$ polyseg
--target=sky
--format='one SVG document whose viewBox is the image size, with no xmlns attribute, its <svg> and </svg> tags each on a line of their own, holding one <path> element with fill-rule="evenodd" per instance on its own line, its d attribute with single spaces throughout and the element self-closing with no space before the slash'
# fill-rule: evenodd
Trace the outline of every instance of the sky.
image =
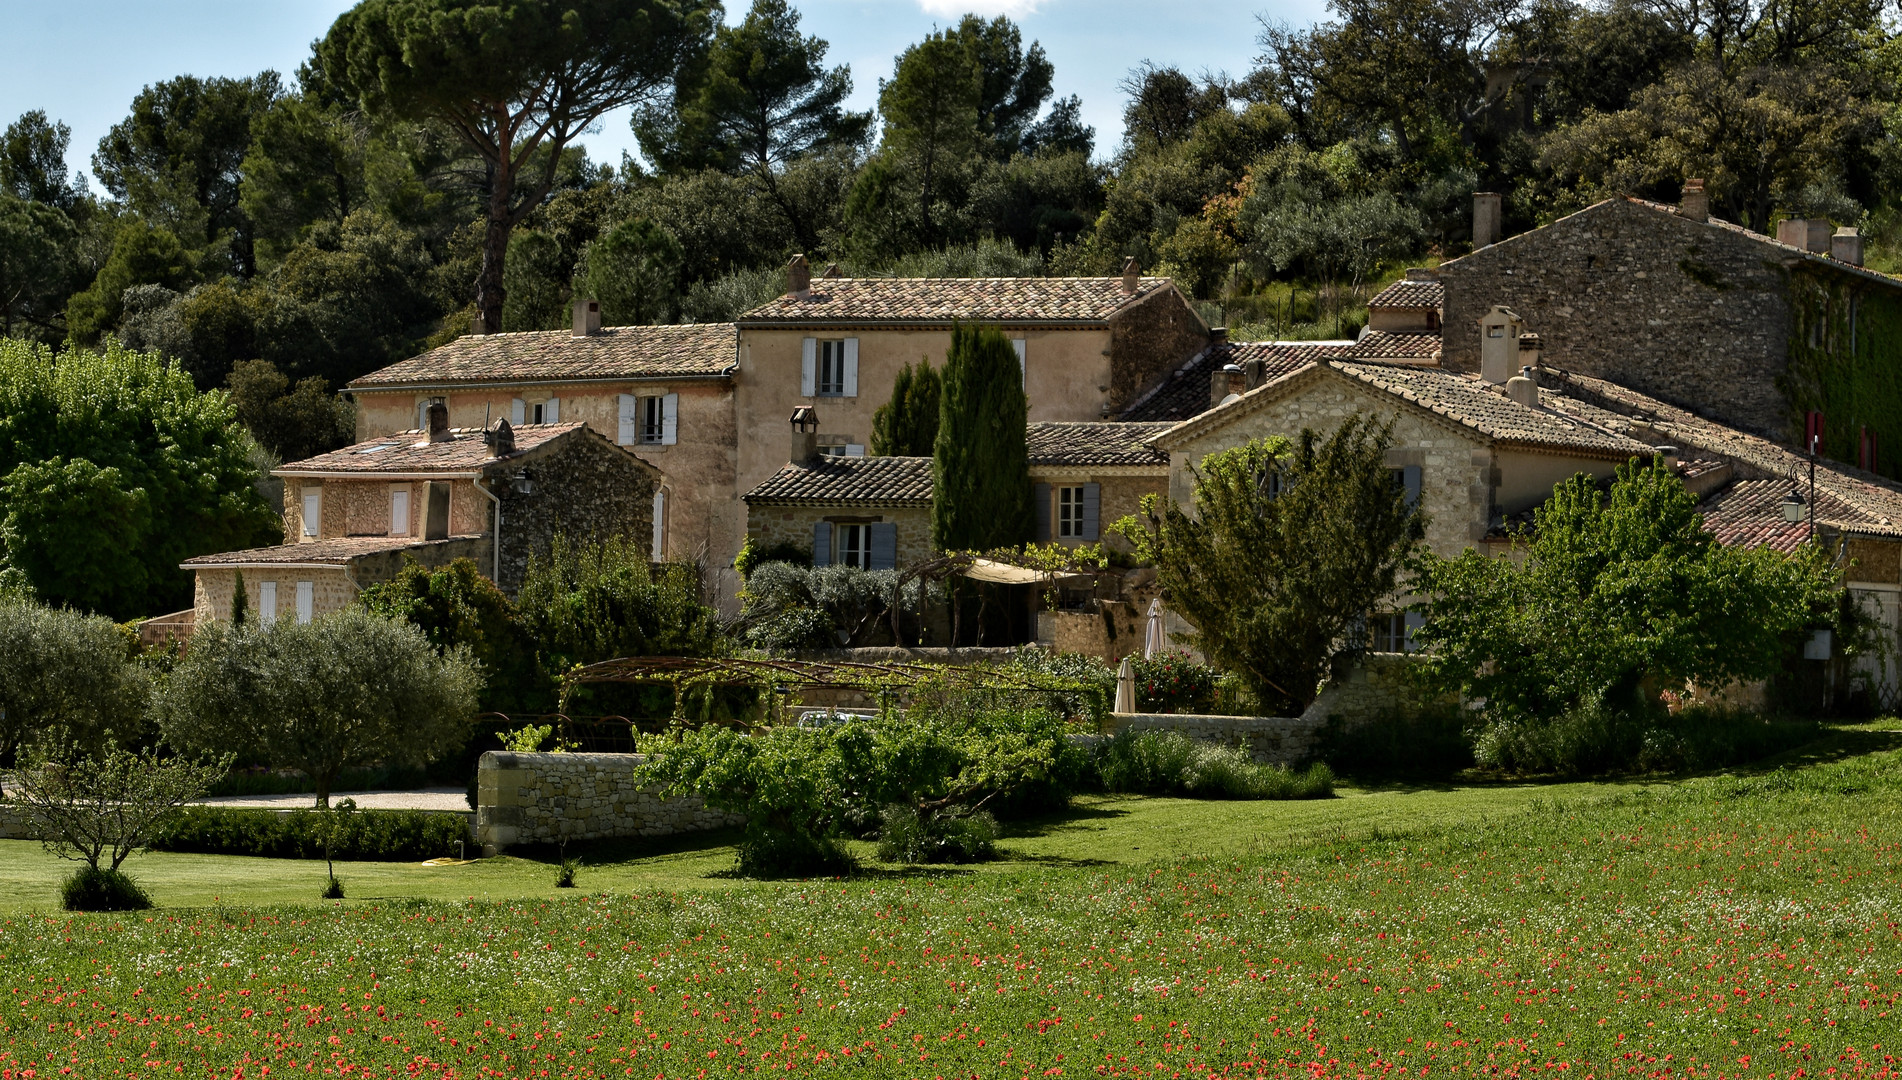
<svg viewBox="0 0 1902 1080">
<path fill-rule="evenodd" d="M 36 107 L 73 129 L 68 168 L 86 171 L 95 192 L 100 188 L 90 173 L 90 156 L 109 128 L 124 117 L 141 87 L 178 75 L 242 76 L 273 68 L 289 79 L 348 0 L 0 0 L 0 23 L 8 44 L 6 64 L 0 64 L 0 125 Z M 1259 15 L 1301 26 L 1324 16 L 1323 0 L 1008 0 L 795 0 L 804 31 L 830 41 L 829 64 L 849 63 L 855 84 L 852 108 L 873 109 L 879 79 L 890 75 L 896 54 L 935 28 L 954 23 L 965 12 L 1013 17 L 1028 39 L 1041 41 L 1055 67 L 1057 96 L 1080 95 L 1086 122 L 1096 127 L 1098 156 L 1107 156 L 1120 141 L 1123 100 L 1116 83 L 1144 60 L 1240 76 L 1252 66 Z M 593 160 L 618 163 L 623 152 L 637 152 L 624 112 L 606 117 L 599 132 L 582 140 Z M 748 0 L 728 0 L 728 20 L 743 18 Z"/>
</svg>

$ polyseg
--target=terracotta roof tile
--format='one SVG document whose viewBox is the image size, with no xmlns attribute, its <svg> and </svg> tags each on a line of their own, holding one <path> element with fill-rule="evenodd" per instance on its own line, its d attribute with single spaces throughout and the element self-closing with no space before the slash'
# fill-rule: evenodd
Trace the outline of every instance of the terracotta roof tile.
<svg viewBox="0 0 1902 1080">
<path fill-rule="evenodd" d="M 1367 306 L 1371 308 L 1437 309 L 1443 307 L 1444 297 L 1444 286 L 1441 282 L 1403 279 L 1392 283 L 1368 301 Z"/>
<path fill-rule="evenodd" d="M 353 559 L 366 555 L 425 548 L 454 541 L 463 541 L 480 538 L 473 536 L 456 536 L 438 540 L 422 540 L 412 537 L 389 536 L 335 538 L 205 555 L 186 560 L 180 567 L 187 569 L 202 569 L 226 566 L 345 565 Z"/>
<path fill-rule="evenodd" d="M 1478 376 L 1441 369 L 1333 361 L 1330 365 L 1342 374 L 1410 401 L 1500 442 L 1617 455 L 1647 455 L 1653 451 L 1650 445 L 1549 408 L 1534 409 L 1507 398 L 1502 387 L 1484 382 Z M 1541 393 L 1542 403 L 1552 395 Z"/>
<path fill-rule="evenodd" d="M 747 503 L 817 506 L 929 506 L 933 492 L 932 459 L 928 457 L 858 457 L 824 456 L 810 463 L 786 465 L 743 497 Z"/>
<path fill-rule="evenodd" d="M 1210 408 L 1210 380 L 1212 373 L 1229 364 L 1240 365 L 1250 359 L 1261 359 L 1265 365 L 1265 381 L 1271 381 L 1322 358 L 1341 357 L 1347 354 L 1348 342 L 1237 342 L 1224 344 L 1202 352 L 1163 379 L 1123 412 L 1121 420 L 1136 422 L 1177 422 L 1200 414 Z"/>
<path fill-rule="evenodd" d="M 430 443 L 421 430 L 406 431 L 281 466 L 272 475 L 289 476 L 336 473 L 374 475 L 387 474 L 473 473 L 499 461 L 510 460 L 587 426 L 582 422 L 514 426 L 515 452 L 503 458 L 490 458 L 480 429 L 452 429 L 454 440 Z"/>
<path fill-rule="evenodd" d="M 1041 422 L 1028 425 L 1027 437 L 1031 466 L 1147 466 L 1167 468 L 1168 455 L 1145 445 L 1146 441 L 1174 426 L 1166 422 L 1137 423 L 1117 422 Z"/>
<path fill-rule="evenodd" d="M 1783 519 L 1782 502 L 1792 488 L 1788 481 L 1769 479 L 1739 480 L 1714 492 L 1698 505 L 1706 528 L 1714 534 L 1719 542 L 1729 546 L 1768 547 L 1788 553 L 1797 550 L 1808 537 L 1808 519 L 1793 523 Z M 1819 492 L 1818 517 L 1839 516 L 1850 508 L 1825 492 Z"/>
<path fill-rule="evenodd" d="M 1168 278 L 1142 278 L 1134 296 L 1124 294 L 1120 277 L 1098 278 L 815 278 L 805 299 L 788 293 L 740 315 L 741 325 L 845 322 L 944 322 L 957 321 L 1002 322 L 1103 322 L 1120 310 L 1171 286 Z"/>
<path fill-rule="evenodd" d="M 1351 359 L 1398 361 L 1437 361 L 1442 349 L 1441 335 L 1429 333 L 1409 334 L 1370 330 L 1345 351 Z"/>
<path fill-rule="evenodd" d="M 349 382 L 352 389 L 469 383 L 575 381 L 716 376 L 731 370 L 736 362 L 736 330 L 731 322 L 661 326 L 622 326 L 602 328 L 598 333 L 577 339 L 569 330 L 470 335 Z"/>
</svg>

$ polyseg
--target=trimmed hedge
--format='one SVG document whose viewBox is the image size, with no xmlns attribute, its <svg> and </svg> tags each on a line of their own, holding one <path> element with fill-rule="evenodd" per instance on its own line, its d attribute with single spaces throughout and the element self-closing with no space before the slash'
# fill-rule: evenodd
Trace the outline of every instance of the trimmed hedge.
<svg viewBox="0 0 1902 1080">
<path fill-rule="evenodd" d="M 322 815 L 308 808 L 284 814 L 264 809 L 188 806 L 151 841 L 151 850 L 280 858 L 323 859 L 325 854 L 318 828 Z M 344 827 L 332 853 L 334 859 L 350 861 L 418 861 L 458 854 L 457 841 L 469 841 L 465 816 L 435 811 L 357 811 L 344 817 Z"/>
</svg>

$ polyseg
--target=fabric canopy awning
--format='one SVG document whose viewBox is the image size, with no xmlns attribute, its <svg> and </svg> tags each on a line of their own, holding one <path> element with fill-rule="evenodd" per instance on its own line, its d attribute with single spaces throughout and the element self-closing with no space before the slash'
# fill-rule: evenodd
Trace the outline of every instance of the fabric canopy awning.
<svg viewBox="0 0 1902 1080">
<path fill-rule="evenodd" d="M 1022 585 L 1042 585 L 1052 578 L 1061 579 L 1088 577 L 1087 574 L 1064 573 L 1052 574 L 989 559 L 977 558 L 968 566 L 959 571 L 962 575 L 975 580 L 999 584 Z"/>
</svg>

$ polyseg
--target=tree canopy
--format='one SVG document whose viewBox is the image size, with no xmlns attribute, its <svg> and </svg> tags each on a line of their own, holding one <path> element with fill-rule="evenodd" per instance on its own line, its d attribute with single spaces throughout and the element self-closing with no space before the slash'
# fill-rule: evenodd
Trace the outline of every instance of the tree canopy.
<svg viewBox="0 0 1902 1080">
<path fill-rule="evenodd" d="M 933 449 L 932 543 L 940 551 L 984 550 L 1022 545 L 1033 538 L 1036 517 L 1031 498 L 1027 440 L 1027 401 L 1020 364 L 1010 340 L 996 329 L 964 325 L 954 328 L 942 374 L 941 416 Z"/>
</svg>

